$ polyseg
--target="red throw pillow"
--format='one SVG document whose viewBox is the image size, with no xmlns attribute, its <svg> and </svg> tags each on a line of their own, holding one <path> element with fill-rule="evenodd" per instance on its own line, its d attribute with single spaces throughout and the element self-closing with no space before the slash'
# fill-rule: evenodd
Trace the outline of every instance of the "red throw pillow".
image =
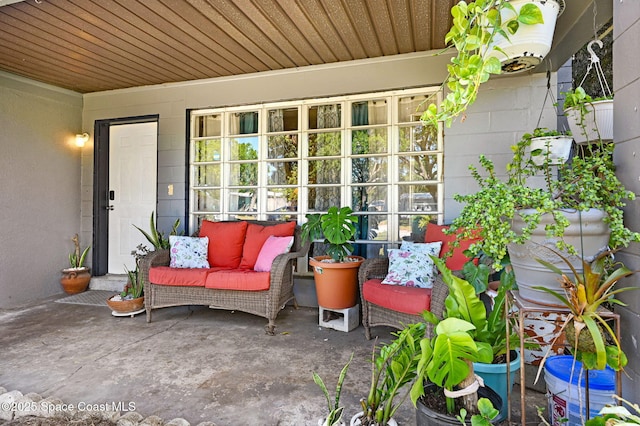
<svg viewBox="0 0 640 426">
<path fill-rule="evenodd" d="M 237 268 L 241 261 L 247 225 L 247 221 L 229 222 L 214 222 L 203 219 L 199 234 L 200 238 L 206 236 L 209 238 L 208 252 L 208 262 L 211 267 L 229 268 L 233 269 Z"/>
<path fill-rule="evenodd" d="M 242 259 L 239 267 L 242 269 L 253 269 L 263 245 L 270 236 L 280 237 L 293 236 L 296 224 L 297 223 L 292 221 L 280 224 L 268 226 L 264 226 L 250 223 L 247 229 L 246 236 L 242 253 Z"/>
<path fill-rule="evenodd" d="M 452 234 L 448 235 L 443 232 L 450 227 L 446 225 L 440 225 L 429 223 L 426 230 L 425 237 L 425 242 L 433 242 L 442 241 L 441 257 L 450 251 L 450 244 L 456 240 L 456 235 Z M 478 238 L 460 241 L 459 246 L 453 250 L 452 254 L 444 260 L 445 261 L 447 268 L 453 271 L 461 270 L 464 266 L 470 259 L 462 253 L 480 239 Z"/>
</svg>

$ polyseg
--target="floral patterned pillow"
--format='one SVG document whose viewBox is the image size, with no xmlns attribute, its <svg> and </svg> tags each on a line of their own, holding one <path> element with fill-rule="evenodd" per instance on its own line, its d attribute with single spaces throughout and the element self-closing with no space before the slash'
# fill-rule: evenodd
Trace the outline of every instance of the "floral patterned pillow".
<svg viewBox="0 0 640 426">
<path fill-rule="evenodd" d="M 413 244 L 409 245 L 404 249 L 392 249 L 388 251 L 389 263 L 389 271 L 382 283 L 385 284 L 424 288 L 432 288 L 437 274 L 434 263 L 430 255 L 438 256 L 441 250 L 442 242 L 433 242 L 435 243 Z"/>
<path fill-rule="evenodd" d="M 209 264 L 207 260 L 209 237 L 197 237 L 177 236 L 169 235 L 170 249 L 170 267 L 175 268 L 210 268 Z"/>
</svg>

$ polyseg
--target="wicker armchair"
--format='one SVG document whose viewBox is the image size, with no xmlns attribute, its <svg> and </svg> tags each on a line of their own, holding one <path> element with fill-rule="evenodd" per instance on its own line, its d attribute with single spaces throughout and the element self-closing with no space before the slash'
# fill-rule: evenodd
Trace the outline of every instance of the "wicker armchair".
<svg viewBox="0 0 640 426">
<path fill-rule="evenodd" d="M 362 323 L 365 330 L 365 337 L 371 340 L 371 327 L 380 326 L 389 326 L 399 329 L 403 328 L 403 324 L 407 324 L 424 321 L 421 315 L 414 315 L 396 311 L 370 302 L 365 300 L 363 290 L 364 283 L 371 279 L 384 279 L 388 271 L 389 263 L 388 258 L 373 258 L 365 260 L 359 270 L 359 281 L 362 311 Z M 431 291 L 431 300 L 430 311 L 439 318 L 442 318 L 444 307 L 444 302 L 449 292 L 447 285 L 443 282 L 439 274 Z M 427 323 L 426 335 L 430 338 L 433 334 L 433 324 Z"/>
<path fill-rule="evenodd" d="M 140 269 L 144 284 L 145 302 L 147 322 L 151 322 L 152 316 L 152 310 L 166 307 L 190 305 L 203 305 L 211 308 L 242 311 L 266 318 L 269 322 L 265 328 L 267 333 L 273 335 L 275 327 L 275 320 L 279 312 L 291 300 L 297 308 L 293 288 L 293 275 L 294 263 L 297 258 L 306 256 L 310 246 L 308 242 L 302 243 L 300 226 L 296 226 L 294 234 L 294 243 L 289 253 L 281 254 L 274 259 L 270 273 L 270 284 L 269 289 L 261 291 L 227 290 L 198 287 L 155 284 L 149 281 L 149 271 L 152 266 L 168 266 L 170 262 L 169 250 L 157 250 L 146 255 L 140 262 Z M 267 226 L 282 223 L 273 221 L 247 221 L 251 223 Z"/>
</svg>

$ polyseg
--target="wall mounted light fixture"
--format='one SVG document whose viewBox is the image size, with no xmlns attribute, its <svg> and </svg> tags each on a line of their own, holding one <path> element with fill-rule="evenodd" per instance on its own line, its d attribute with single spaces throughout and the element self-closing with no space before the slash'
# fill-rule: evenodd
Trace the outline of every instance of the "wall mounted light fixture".
<svg viewBox="0 0 640 426">
<path fill-rule="evenodd" d="M 75 139 L 76 146 L 80 147 L 84 147 L 85 143 L 89 140 L 89 134 L 85 132 L 85 133 L 80 134 L 76 134 Z"/>
</svg>

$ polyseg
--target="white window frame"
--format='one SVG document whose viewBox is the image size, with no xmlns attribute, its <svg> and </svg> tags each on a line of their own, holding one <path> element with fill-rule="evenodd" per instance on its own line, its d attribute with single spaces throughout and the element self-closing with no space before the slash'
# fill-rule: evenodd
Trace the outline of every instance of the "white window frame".
<svg viewBox="0 0 640 426">
<path fill-rule="evenodd" d="M 195 191 L 200 188 L 193 185 L 195 169 L 200 163 L 194 163 L 195 142 L 208 137 L 198 138 L 194 137 L 196 119 L 201 116 L 221 114 L 221 168 L 222 172 L 220 212 L 208 217 L 213 220 L 232 220 L 237 214 L 229 210 L 229 180 L 230 166 L 228 149 L 229 135 L 229 115 L 240 112 L 259 111 L 258 140 L 258 192 L 257 211 L 250 216 L 262 221 L 274 213 L 267 212 L 267 162 L 279 161 L 266 158 L 268 137 L 275 132 L 268 133 L 268 110 L 298 108 L 298 125 L 296 131 L 284 131 L 285 134 L 297 133 L 298 147 L 297 157 L 285 160 L 298 162 L 298 210 L 290 216 L 300 224 L 304 222 L 308 206 L 307 192 L 309 155 L 308 157 L 309 135 L 320 129 L 308 129 L 308 111 L 310 107 L 326 104 L 341 104 L 341 126 L 334 131 L 340 131 L 342 140 L 341 152 L 333 158 L 339 159 L 342 167 L 340 189 L 340 205 L 352 205 L 352 186 L 367 186 L 367 183 L 351 183 L 351 142 L 352 130 L 360 128 L 351 126 L 351 107 L 354 102 L 378 99 L 387 99 L 387 124 L 366 126 L 366 128 L 388 128 L 388 145 L 386 154 L 364 154 L 365 157 L 386 155 L 388 171 L 387 192 L 387 215 L 388 227 L 386 240 L 358 240 L 357 243 L 370 244 L 382 244 L 388 247 L 401 243 L 399 236 L 400 218 L 408 213 L 399 211 L 399 184 L 405 184 L 398 177 L 400 157 L 412 152 L 399 152 L 399 129 L 409 123 L 398 122 L 398 99 L 414 95 L 431 97 L 439 102 L 442 96 L 438 88 L 428 87 L 411 89 L 322 98 L 218 108 L 199 109 L 190 111 L 189 156 L 189 204 L 189 229 L 194 230 L 198 227 L 197 216 L 204 214 L 194 210 Z M 443 223 L 444 217 L 443 205 L 444 197 L 443 167 L 444 157 L 442 124 L 440 124 L 437 136 L 437 149 L 428 153 L 437 156 L 437 178 L 433 181 L 416 183 L 437 186 L 437 211 L 427 213 L 436 218 L 438 223 Z M 365 216 L 368 212 L 355 212 Z"/>
</svg>

